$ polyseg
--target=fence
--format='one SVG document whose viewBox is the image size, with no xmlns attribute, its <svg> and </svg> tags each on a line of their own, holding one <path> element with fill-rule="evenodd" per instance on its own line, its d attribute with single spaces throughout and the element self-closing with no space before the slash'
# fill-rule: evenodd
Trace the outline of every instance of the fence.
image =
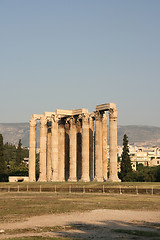
<svg viewBox="0 0 160 240">
<path fill-rule="evenodd" d="M 160 189 L 152 187 L 150 188 L 139 188 L 138 186 L 134 187 L 127 188 L 123 187 L 120 186 L 115 188 L 113 187 L 107 187 L 103 185 L 101 187 L 97 187 L 91 188 L 93 187 L 79 186 L 74 187 L 76 186 L 69 185 L 66 187 L 62 187 L 55 185 L 54 185 L 51 187 L 46 187 L 42 185 L 36 186 L 28 186 L 30 185 L 22 186 L 18 185 L 13 187 L 8 185 L 9 186 L 0 187 L 0 192 L 45 192 L 64 193 L 103 193 L 110 194 L 141 194 L 160 195 Z"/>
</svg>

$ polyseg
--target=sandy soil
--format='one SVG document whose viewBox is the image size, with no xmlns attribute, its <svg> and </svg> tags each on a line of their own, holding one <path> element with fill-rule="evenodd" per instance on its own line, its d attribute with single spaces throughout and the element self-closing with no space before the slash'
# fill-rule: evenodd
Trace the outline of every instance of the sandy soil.
<svg viewBox="0 0 160 240">
<path fill-rule="evenodd" d="M 0 230 L 8 231 L 6 229 L 24 229 L 29 228 L 31 229 L 39 227 L 45 227 L 64 226 L 64 228 L 64 230 L 55 232 L 49 231 L 50 232 L 32 233 L 22 233 L 10 235 L 6 233 L 0 233 L 0 239 L 6 239 L 9 237 L 14 236 L 18 237 L 23 236 L 35 235 L 48 236 L 60 236 L 73 238 L 88 239 L 141 239 L 147 239 L 144 237 L 129 235 L 125 233 L 115 232 L 116 229 L 147 231 L 158 232 L 157 226 L 160 226 L 160 212 L 154 211 L 143 211 L 121 210 L 104 210 L 95 210 L 81 213 L 77 212 L 66 214 L 54 215 L 56 214 L 50 215 L 37 216 L 27 219 L 26 221 L 13 223 L 0 223 Z M 69 229 L 65 228 L 65 226 L 74 226 L 74 229 Z"/>
</svg>

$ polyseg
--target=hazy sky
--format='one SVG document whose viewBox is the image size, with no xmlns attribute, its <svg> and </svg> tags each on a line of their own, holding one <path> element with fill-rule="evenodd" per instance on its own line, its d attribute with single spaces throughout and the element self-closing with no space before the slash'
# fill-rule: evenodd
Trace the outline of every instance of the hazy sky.
<svg viewBox="0 0 160 240">
<path fill-rule="evenodd" d="M 40 114 L 46 111 L 54 111 L 58 108 L 66 109 L 87 108 L 91 111 L 95 110 L 95 105 L 103 103 L 116 102 L 118 110 L 118 124 L 123 125 L 137 124 L 146 125 L 160 126 L 160 0 L 154 0 L 42 0 L 0 0 L 0 118 L 0 122 L 25 122 L 29 121 L 31 114 L 34 113 Z"/>
</svg>

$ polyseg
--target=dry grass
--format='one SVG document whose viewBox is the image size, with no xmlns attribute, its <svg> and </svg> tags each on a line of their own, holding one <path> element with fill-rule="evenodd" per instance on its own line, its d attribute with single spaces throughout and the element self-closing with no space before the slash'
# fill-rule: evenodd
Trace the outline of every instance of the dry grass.
<svg viewBox="0 0 160 240">
<path fill-rule="evenodd" d="M 20 234 L 24 233 L 22 234 L 29 233 L 35 233 L 33 234 L 38 233 L 52 232 L 63 231 L 68 231 L 73 229 L 77 229 L 76 228 L 75 226 L 71 226 L 68 225 L 64 226 L 60 226 L 44 227 L 37 227 L 31 228 L 15 229 L 12 230 L 10 229 L 5 230 L 5 234 L 15 235 L 16 234 Z"/>
<path fill-rule="evenodd" d="M 116 209 L 123 210 L 127 209 L 142 210 L 153 210 L 155 211 L 160 210 L 159 197 L 150 195 L 123 195 L 94 194 L 82 194 L 46 193 L 18 193 L 0 193 L 0 222 L 7 222 L 20 221 L 27 218 L 27 217 L 44 215 L 45 214 L 53 214 L 70 212 L 77 211 L 83 211 L 97 209 Z"/>
</svg>

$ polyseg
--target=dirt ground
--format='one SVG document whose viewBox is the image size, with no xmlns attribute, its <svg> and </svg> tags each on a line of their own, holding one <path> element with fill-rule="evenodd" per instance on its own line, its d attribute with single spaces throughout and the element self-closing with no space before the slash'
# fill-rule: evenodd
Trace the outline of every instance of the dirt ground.
<svg viewBox="0 0 160 240">
<path fill-rule="evenodd" d="M 160 211 L 146 211 L 124 210 L 120 210 L 100 209 L 84 212 L 77 212 L 65 214 L 53 214 L 34 217 L 31 217 L 26 220 L 22 222 L 4 223 L 0 223 L 0 239 L 6 239 L 10 237 L 35 236 L 45 236 L 56 237 L 54 236 L 82 239 L 94 239 L 92 240 L 101 239 L 155 239 L 155 240 L 160 239 Z M 61 226 L 61 229 L 57 228 L 57 231 L 51 229 L 48 231 L 43 232 L 43 228 L 48 227 L 54 228 L 56 226 Z M 35 231 L 41 227 L 41 232 L 37 232 Z M 24 229 L 28 229 L 28 231 L 23 232 Z M 7 232 L 9 230 L 13 233 Z M 33 232 L 32 230 L 36 230 Z"/>
</svg>

